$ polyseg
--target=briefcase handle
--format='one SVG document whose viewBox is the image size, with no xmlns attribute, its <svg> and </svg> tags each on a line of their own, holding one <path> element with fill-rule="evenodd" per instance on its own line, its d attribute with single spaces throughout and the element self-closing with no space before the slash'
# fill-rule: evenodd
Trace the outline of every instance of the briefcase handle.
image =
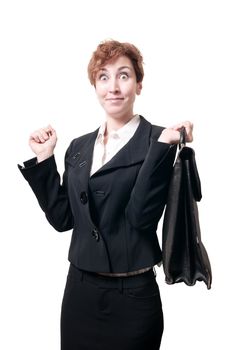
<svg viewBox="0 0 232 350">
<path fill-rule="evenodd" d="M 180 136 L 179 145 L 179 149 L 182 149 L 186 144 L 186 130 L 184 126 L 180 129 Z"/>
</svg>

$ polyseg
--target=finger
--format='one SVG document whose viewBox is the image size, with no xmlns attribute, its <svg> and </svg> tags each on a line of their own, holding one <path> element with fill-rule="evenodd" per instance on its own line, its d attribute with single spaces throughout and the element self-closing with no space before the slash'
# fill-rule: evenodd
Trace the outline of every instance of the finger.
<svg viewBox="0 0 232 350">
<path fill-rule="evenodd" d="M 192 123 L 189 121 L 183 121 L 185 122 L 181 122 L 173 126 L 172 129 L 179 131 L 182 127 L 184 127 L 188 130 L 192 130 L 193 128 L 193 123 Z"/>
<path fill-rule="evenodd" d="M 49 124 L 48 126 L 44 128 L 44 130 L 49 136 L 52 135 L 53 131 L 53 129 Z"/>
<path fill-rule="evenodd" d="M 193 140 L 193 124 L 190 122 L 188 121 L 184 123 L 184 125 L 186 132 L 186 141 L 188 142 L 192 142 Z"/>
<path fill-rule="evenodd" d="M 35 141 L 39 143 L 44 143 L 49 137 L 47 133 L 46 134 L 45 130 L 41 129 L 36 131 L 30 135 L 30 139 Z"/>
<path fill-rule="evenodd" d="M 48 125 L 46 129 L 45 129 L 49 136 L 52 136 L 53 138 L 57 138 L 55 129 L 50 125 Z"/>
<path fill-rule="evenodd" d="M 187 121 L 183 123 L 183 126 L 187 129 L 185 130 L 192 131 L 193 129 L 193 123 L 189 122 L 191 121 Z"/>
<path fill-rule="evenodd" d="M 192 128 L 191 126 L 187 126 L 185 127 L 186 133 L 186 141 L 188 142 L 192 142 L 193 140 Z"/>
<path fill-rule="evenodd" d="M 29 140 L 29 141 L 33 141 L 37 143 L 41 143 L 40 138 L 38 132 L 34 132 L 30 135 Z"/>
<path fill-rule="evenodd" d="M 45 141 L 49 139 L 50 135 L 50 130 L 47 130 L 47 128 L 41 128 L 39 131 L 39 137 L 43 140 Z"/>
</svg>

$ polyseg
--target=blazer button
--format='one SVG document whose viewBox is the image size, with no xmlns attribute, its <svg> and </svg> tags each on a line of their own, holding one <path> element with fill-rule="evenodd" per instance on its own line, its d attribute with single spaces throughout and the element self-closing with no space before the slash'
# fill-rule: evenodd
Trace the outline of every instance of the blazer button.
<svg viewBox="0 0 232 350">
<path fill-rule="evenodd" d="M 87 203 L 88 202 L 88 198 L 87 193 L 83 191 L 83 192 L 80 193 L 80 200 L 83 205 Z"/>
<path fill-rule="evenodd" d="M 74 159 L 74 160 L 78 158 L 80 156 L 80 152 L 77 152 L 76 154 L 71 157 Z"/>
<path fill-rule="evenodd" d="M 98 230 L 95 228 L 92 230 L 92 235 L 96 241 L 99 241 L 100 238 Z"/>
</svg>

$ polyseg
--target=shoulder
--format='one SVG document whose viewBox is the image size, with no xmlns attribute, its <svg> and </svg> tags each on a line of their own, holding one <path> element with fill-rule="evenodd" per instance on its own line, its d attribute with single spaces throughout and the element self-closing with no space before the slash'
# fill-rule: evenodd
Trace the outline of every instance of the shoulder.
<svg viewBox="0 0 232 350">
<path fill-rule="evenodd" d="M 72 140 L 70 145 L 72 145 L 74 147 L 78 145 L 79 147 L 87 142 L 93 138 L 97 136 L 98 129 L 94 131 L 83 135 L 76 138 Z"/>
<path fill-rule="evenodd" d="M 164 126 L 163 126 L 152 124 L 146 119 L 142 116 L 140 114 L 140 116 L 142 123 L 149 125 L 150 127 L 151 132 L 150 137 L 155 140 L 157 140 L 162 132 L 165 128 Z"/>
<path fill-rule="evenodd" d="M 95 139 L 97 135 L 98 131 L 98 129 L 95 130 L 95 131 L 82 135 L 72 140 L 69 146 L 67 151 L 71 152 L 73 149 L 80 148 L 83 146 L 84 146 L 89 142 Z"/>
<path fill-rule="evenodd" d="M 83 151 L 83 148 L 87 147 L 91 142 L 94 143 L 97 135 L 98 133 L 98 129 L 94 131 L 83 135 L 76 138 L 72 140 L 69 146 L 66 151 L 65 156 L 65 160 L 66 160 L 74 155 L 78 154 Z"/>
<path fill-rule="evenodd" d="M 156 125 L 152 124 L 152 130 L 153 134 L 155 132 L 161 132 L 166 128 L 164 126 Z"/>
<path fill-rule="evenodd" d="M 151 138 L 154 140 L 158 140 L 158 139 L 162 132 L 165 128 L 166 127 L 156 125 L 152 125 Z"/>
</svg>

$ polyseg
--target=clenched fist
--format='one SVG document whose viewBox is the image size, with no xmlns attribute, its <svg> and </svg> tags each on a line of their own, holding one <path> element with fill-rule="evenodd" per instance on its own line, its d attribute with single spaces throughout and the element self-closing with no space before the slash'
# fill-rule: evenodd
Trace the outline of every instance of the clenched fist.
<svg viewBox="0 0 232 350">
<path fill-rule="evenodd" d="M 53 129 L 51 125 L 48 125 L 47 127 L 39 129 L 35 131 L 30 135 L 29 140 L 29 144 L 33 152 L 36 154 L 38 162 L 40 162 L 48 158 L 53 155 L 54 149 L 56 145 L 57 139 L 56 131 Z"/>
<path fill-rule="evenodd" d="M 178 144 L 180 140 L 180 131 L 182 127 L 185 127 L 186 135 L 186 142 L 192 142 L 193 140 L 193 125 L 190 121 L 186 121 L 175 125 L 172 127 L 164 129 L 161 134 L 158 140 L 158 141 L 171 144 Z"/>
</svg>

